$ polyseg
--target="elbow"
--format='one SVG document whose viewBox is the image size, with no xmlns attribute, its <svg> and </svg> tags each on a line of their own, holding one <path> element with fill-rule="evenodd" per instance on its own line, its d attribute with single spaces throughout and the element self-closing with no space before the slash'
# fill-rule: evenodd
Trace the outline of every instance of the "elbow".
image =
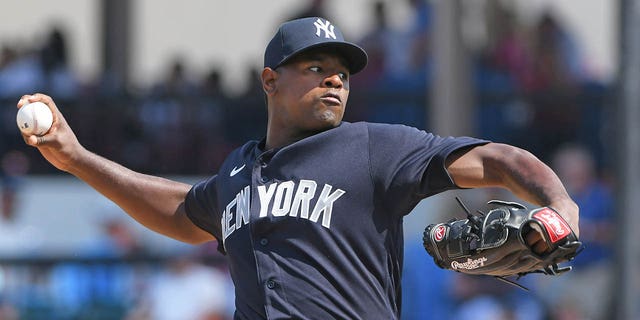
<svg viewBox="0 0 640 320">
<path fill-rule="evenodd" d="M 201 245 L 216 239 L 212 235 L 205 231 L 200 229 L 195 230 L 191 229 L 193 230 L 183 231 L 173 234 L 168 234 L 166 235 L 176 240 L 187 244 L 194 245 Z"/>
<path fill-rule="evenodd" d="M 194 237 L 187 239 L 186 239 L 182 241 L 188 244 L 193 245 L 195 246 L 204 244 L 211 241 L 212 240 L 208 238 L 198 237 Z"/>
<path fill-rule="evenodd" d="M 206 231 L 194 225 L 188 232 L 183 233 L 183 236 L 179 240 L 188 244 L 193 245 L 201 245 L 212 241 L 216 241 L 216 239 L 213 235 Z"/>
</svg>

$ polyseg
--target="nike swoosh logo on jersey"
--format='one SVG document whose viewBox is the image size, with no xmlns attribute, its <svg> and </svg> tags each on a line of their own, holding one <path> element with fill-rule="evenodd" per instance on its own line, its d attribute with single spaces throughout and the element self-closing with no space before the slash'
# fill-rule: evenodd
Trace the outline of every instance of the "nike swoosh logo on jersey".
<svg viewBox="0 0 640 320">
<path fill-rule="evenodd" d="M 243 164 L 240 168 L 234 167 L 231 171 L 229 176 L 232 177 L 236 175 L 238 173 L 244 169 L 246 164 Z"/>
</svg>

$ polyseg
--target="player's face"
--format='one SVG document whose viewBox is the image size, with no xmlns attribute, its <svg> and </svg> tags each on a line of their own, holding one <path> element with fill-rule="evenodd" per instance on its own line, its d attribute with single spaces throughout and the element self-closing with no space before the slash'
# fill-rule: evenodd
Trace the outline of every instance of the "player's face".
<svg viewBox="0 0 640 320">
<path fill-rule="evenodd" d="M 349 93 L 349 71 L 342 57 L 325 50 L 312 51 L 301 54 L 277 69 L 277 77 L 275 81 L 275 91 L 273 95 L 274 113 L 271 118 L 277 118 L 284 124 L 301 132 L 322 131 L 339 125 L 343 117 Z"/>
</svg>

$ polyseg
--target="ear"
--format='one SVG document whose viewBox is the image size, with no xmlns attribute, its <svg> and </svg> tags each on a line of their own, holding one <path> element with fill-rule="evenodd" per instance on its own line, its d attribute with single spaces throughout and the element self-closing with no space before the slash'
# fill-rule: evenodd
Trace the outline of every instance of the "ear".
<svg viewBox="0 0 640 320">
<path fill-rule="evenodd" d="M 269 67 L 265 67 L 262 72 L 261 75 L 261 79 L 262 85 L 264 92 L 268 95 L 272 94 L 276 89 L 276 81 L 278 77 L 278 73 L 276 70 L 272 69 Z"/>
</svg>

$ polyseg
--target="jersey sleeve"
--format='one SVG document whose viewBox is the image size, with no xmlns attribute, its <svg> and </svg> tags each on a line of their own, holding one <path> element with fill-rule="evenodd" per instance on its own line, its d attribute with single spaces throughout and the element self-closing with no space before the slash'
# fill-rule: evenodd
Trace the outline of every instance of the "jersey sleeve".
<svg viewBox="0 0 640 320">
<path fill-rule="evenodd" d="M 206 180 L 196 183 L 187 194 L 185 201 L 185 207 L 186 213 L 190 220 L 197 226 L 213 235 L 218 242 L 218 250 L 224 253 L 222 248 L 221 215 L 218 209 L 217 200 L 217 188 L 216 183 L 217 179 L 217 175 Z"/>
<path fill-rule="evenodd" d="M 378 190 L 384 190 L 384 196 L 395 202 L 404 200 L 412 204 L 428 196 L 452 189 L 458 188 L 453 181 L 445 167 L 445 160 L 454 151 L 464 148 L 485 144 L 489 141 L 468 137 L 442 137 L 414 128 L 402 125 L 392 125 L 378 124 L 369 126 L 369 142 L 372 176 L 375 183 L 379 186 Z"/>
</svg>

